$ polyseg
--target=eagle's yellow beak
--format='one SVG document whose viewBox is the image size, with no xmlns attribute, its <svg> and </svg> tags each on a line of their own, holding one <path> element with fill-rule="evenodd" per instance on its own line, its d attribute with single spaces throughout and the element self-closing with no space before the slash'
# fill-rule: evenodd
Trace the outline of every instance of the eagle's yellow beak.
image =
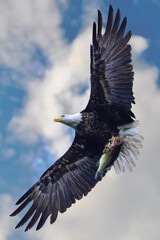
<svg viewBox="0 0 160 240">
<path fill-rule="evenodd" d="M 59 122 L 65 117 L 55 117 L 54 120 L 54 122 Z"/>
</svg>

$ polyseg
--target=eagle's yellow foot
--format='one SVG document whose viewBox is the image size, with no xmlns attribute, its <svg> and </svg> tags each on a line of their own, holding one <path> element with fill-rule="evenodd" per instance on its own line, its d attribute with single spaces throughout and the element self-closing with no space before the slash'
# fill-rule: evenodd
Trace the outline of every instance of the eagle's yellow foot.
<svg viewBox="0 0 160 240">
<path fill-rule="evenodd" d="M 112 142 L 115 138 L 113 135 L 112 138 L 109 139 L 107 145 L 106 143 L 105 147 L 103 151 L 103 154 L 107 152 L 110 148 Z"/>
<path fill-rule="evenodd" d="M 116 137 L 112 136 L 113 137 L 109 139 L 109 142 L 114 141 L 112 140 Z"/>
</svg>

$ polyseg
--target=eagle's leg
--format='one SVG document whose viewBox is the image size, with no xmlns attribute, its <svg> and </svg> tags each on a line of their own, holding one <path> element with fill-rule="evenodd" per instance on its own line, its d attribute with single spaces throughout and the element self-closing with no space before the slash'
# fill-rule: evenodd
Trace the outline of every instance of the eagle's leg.
<svg viewBox="0 0 160 240">
<path fill-rule="evenodd" d="M 116 138 L 113 136 L 111 136 L 113 137 L 108 140 L 106 145 L 105 146 L 104 151 L 103 149 L 103 154 L 107 152 L 110 148 L 111 144 L 112 146 L 113 144 L 114 141 L 112 141 Z"/>
</svg>

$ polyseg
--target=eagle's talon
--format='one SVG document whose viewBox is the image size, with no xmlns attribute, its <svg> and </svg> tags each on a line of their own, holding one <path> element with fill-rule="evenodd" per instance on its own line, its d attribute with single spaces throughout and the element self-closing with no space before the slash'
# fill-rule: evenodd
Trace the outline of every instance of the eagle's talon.
<svg viewBox="0 0 160 240">
<path fill-rule="evenodd" d="M 115 137 L 113 135 L 112 138 L 111 138 L 107 141 L 112 142 Z"/>
<path fill-rule="evenodd" d="M 108 148 L 109 150 L 108 144 L 106 144 L 103 150 L 103 154 L 107 152 Z"/>
<path fill-rule="evenodd" d="M 115 138 L 113 135 L 112 138 L 109 139 L 107 144 L 105 146 L 103 150 L 103 154 L 104 154 L 110 149 L 110 145 Z"/>
</svg>

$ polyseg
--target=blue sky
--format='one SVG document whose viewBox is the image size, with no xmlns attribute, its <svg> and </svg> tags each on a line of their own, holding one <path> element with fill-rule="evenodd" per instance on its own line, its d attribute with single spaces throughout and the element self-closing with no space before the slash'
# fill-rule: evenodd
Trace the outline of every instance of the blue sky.
<svg viewBox="0 0 160 240">
<path fill-rule="evenodd" d="M 103 0 L 79 0 L 75 1 L 71 0 L 51 1 L 24 1 L 23 5 L 19 0 L 12 1 L 8 0 L 5 3 L 1 0 L 0 5 L 0 50 L 0 137 L 0 195 L 4 209 L 8 209 L 4 218 L 8 230 L 2 234 L 2 240 L 27 239 L 41 239 L 41 235 L 34 235 L 37 233 L 24 234 L 22 230 L 14 230 L 15 221 L 8 219 L 9 210 L 13 210 L 15 202 L 25 190 L 31 186 L 40 176 L 46 168 L 50 166 L 69 146 L 73 137 L 73 133 L 63 126 L 55 126 L 52 120 L 55 115 L 68 112 L 72 113 L 80 111 L 87 104 L 89 77 L 89 46 L 92 28 L 92 22 L 97 19 L 97 8 L 102 11 L 105 24 L 109 3 Z M 146 77 L 135 94 L 137 98 L 137 114 L 144 123 L 148 115 L 146 108 L 153 114 L 154 122 L 158 124 L 158 104 L 160 100 L 159 86 L 160 82 L 159 72 L 160 66 L 159 54 L 160 50 L 160 39 L 159 22 L 160 0 L 113 0 L 109 2 L 113 5 L 115 13 L 119 7 L 123 17 L 127 16 L 128 21 L 127 30 L 131 29 L 134 35 L 142 37 L 142 41 L 135 39 L 135 47 L 139 45 L 141 50 L 146 43 L 146 47 L 139 53 L 133 52 L 135 68 L 137 72 L 137 81 Z M 147 148 L 141 156 L 148 156 L 150 147 L 154 143 L 146 141 Z M 157 209 L 156 221 L 153 214 L 153 222 L 160 223 L 160 209 Z M 141 233 L 139 239 L 137 230 L 134 240 L 150 239 Z M 159 239 L 156 226 L 151 231 L 156 235 L 151 235 L 152 239 Z M 62 230 L 59 222 L 56 234 L 58 240 L 63 238 L 57 232 Z M 149 158 L 144 172 L 148 174 L 150 168 Z M 150 87 L 148 76 L 153 76 L 154 82 Z M 143 177 L 150 183 L 151 175 Z M 73 239 L 71 232 L 66 239 Z M 158 171 L 153 179 L 158 180 Z M 142 162 L 139 169 L 145 169 Z M 158 197 L 160 197 L 160 192 L 155 190 Z M 110 239 L 115 239 L 115 236 L 110 235 Z M 151 199 L 147 206 L 151 206 Z M 89 235 L 88 239 L 95 239 Z M 142 127 L 142 133 L 146 128 Z M 157 148 L 157 142 L 153 147 Z M 7 208 L 5 201 L 9 204 Z M 149 92 L 149 88 L 154 90 Z M 154 98 L 149 100 L 149 96 Z M 159 155 L 155 153 L 155 158 Z M 63 92 L 66 87 L 66 93 Z M 115 176 L 111 174 L 110 178 Z M 114 194 L 114 191 L 109 194 Z"/>
</svg>

